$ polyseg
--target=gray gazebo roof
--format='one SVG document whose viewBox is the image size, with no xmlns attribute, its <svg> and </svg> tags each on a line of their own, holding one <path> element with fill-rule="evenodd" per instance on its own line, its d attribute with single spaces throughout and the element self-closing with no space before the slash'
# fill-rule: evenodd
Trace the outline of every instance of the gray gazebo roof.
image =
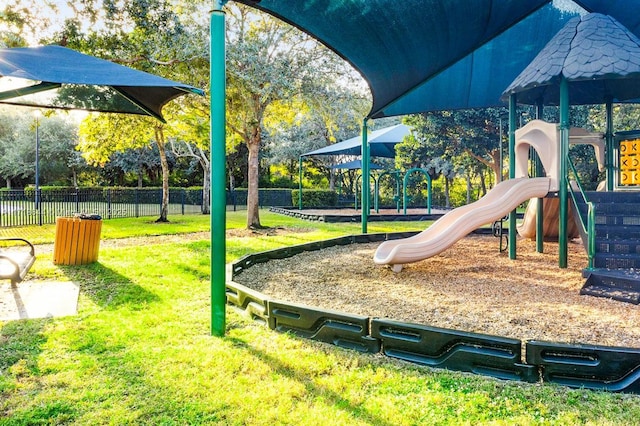
<svg viewBox="0 0 640 426">
<path fill-rule="evenodd" d="M 590 104 L 603 103 L 608 99 L 614 102 L 625 101 L 640 98 L 640 39 L 612 17 L 596 13 L 592 13 L 571 20 L 551 40 L 506 90 L 503 97 L 516 93 L 518 103 L 557 105 L 559 101 L 559 81 L 563 75 L 570 83 L 570 104 Z"/>
</svg>

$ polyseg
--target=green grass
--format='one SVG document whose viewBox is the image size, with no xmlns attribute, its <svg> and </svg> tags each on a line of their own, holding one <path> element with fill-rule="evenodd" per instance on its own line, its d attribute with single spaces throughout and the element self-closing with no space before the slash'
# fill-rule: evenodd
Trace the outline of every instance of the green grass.
<svg viewBox="0 0 640 426">
<path fill-rule="evenodd" d="M 218 338 L 209 336 L 209 244 L 208 240 L 100 250 L 100 262 L 89 266 L 57 267 L 50 265 L 50 255 L 42 254 L 34 268 L 37 275 L 72 279 L 81 283 L 79 314 L 73 317 L 0 322 L 0 425 L 61 424 L 165 425 L 210 424 L 237 425 L 477 425 L 573 425 L 578 424 L 603 425 L 640 424 L 640 396 L 567 389 L 551 385 L 529 385 L 419 367 L 378 356 L 363 355 L 332 346 L 273 332 L 228 309 L 226 337 Z M 360 232 L 359 224 L 327 224 L 307 222 L 261 212 L 264 225 L 286 227 L 281 236 L 229 237 L 230 259 L 243 252 Z M 177 217 L 175 223 L 158 226 L 149 220 L 105 220 L 104 237 L 202 231 L 208 230 L 208 217 Z M 371 232 L 425 228 L 423 223 L 370 224 Z M 229 227 L 243 228 L 243 212 L 228 214 Z"/>
<path fill-rule="evenodd" d="M 101 239 L 116 239 L 129 237 L 179 234 L 203 231 L 209 231 L 209 216 L 201 215 L 169 215 L 170 223 L 155 223 L 156 217 L 148 217 L 102 220 Z M 55 224 L 49 224 L 41 226 L 0 228 L 0 237 L 15 236 L 26 238 L 35 244 L 42 244 L 53 243 L 55 239 Z"/>
</svg>

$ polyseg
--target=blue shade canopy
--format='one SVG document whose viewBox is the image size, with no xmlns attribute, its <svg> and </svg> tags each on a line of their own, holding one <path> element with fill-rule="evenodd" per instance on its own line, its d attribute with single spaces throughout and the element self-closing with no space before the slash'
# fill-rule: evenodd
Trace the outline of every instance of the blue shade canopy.
<svg viewBox="0 0 640 426">
<path fill-rule="evenodd" d="M 362 164 L 361 160 L 354 160 L 352 161 L 346 162 L 338 164 L 331 166 L 332 169 L 344 169 L 349 170 L 360 169 L 362 168 Z M 380 165 L 371 162 L 369 166 L 370 170 L 384 169 L 384 167 Z"/>
<path fill-rule="evenodd" d="M 608 100 L 615 102 L 627 101 L 640 97 L 640 40 L 612 17 L 594 13 L 572 19 L 545 47 L 533 61 L 514 81 L 505 92 L 505 99 L 511 94 L 516 94 L 519 103 L 559 105 L 559 82 L 563 76 L 570 82 L 570 104 L 587 104 L 604 103 Z"/>
<path fill-rule="evenodd" d="M 236 0 L 282 19 L 310 34 L 350 62 L 369 84 L 374 99 L 368 118 L 374 118 L 435 110 L 501 106 L 501 94 L 548 42 L 569 20 L 581 14 L 596 12 L 612 16 L 636 35 L 640 35 L 640 0 L 401 0 Z"/>
<path fill-rule="evenodd" d="M 38 47 L 0 49 L 0 83 L 8 82 L 0 87 L 0 103 L 62 109 L 81 109 L 93 111 L 130 113 L 148 115 L 162 119 L 161 110 L 166 103 L 179 96 L 188 93 L 205 94 L 202 90 L 84 54 L 59 46 L 42 46 Z M 58 89 L 57 93 L 49 94 L 54 89 Z"/>
<path fill-rule="evenodd" d="M 409 135 L 411 131 L 409 127 L 403 124 L 399 124 L 374 131 L 368 135 L 368 140 L 370 148 L 370 157 L 376 157 L 395 158 L 395 145 L 403 140 L 405 136 Z M 361 155 L 362 136 L 357 136 L 301 155 L 303 156 L 340 155 Z"/>
</svg>

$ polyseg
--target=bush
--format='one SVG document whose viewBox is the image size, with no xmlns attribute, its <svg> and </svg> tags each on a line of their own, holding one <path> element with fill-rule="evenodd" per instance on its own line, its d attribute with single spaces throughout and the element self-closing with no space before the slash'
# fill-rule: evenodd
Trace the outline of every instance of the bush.
<svg viewBox="0 0 640 426">
<path fill-rule="evenodd" d="M 333 207 L 337 206 L 338 196 L 336 191 L 332 190 L 323 190 L 303 189 L 302 196 L 302 203 L 303 207 Z M 291 190 L 292 201 L 292 205 L 299 208 L 299 190 Z"/>
</svg>

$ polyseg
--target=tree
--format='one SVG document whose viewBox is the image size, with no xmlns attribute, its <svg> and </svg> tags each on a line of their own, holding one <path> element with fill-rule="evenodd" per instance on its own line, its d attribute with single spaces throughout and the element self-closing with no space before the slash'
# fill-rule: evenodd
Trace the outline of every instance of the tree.
<svg viewBox="0 0 640 426">
<path fill-rule="evenodd" d="M 360 121 L 365 114 L 369 101 L 360 97 L 358 93 L 351 90 L 328 86 L 316 89 L 317 96 L 303 103 L 289 108 L 283 107 L 281 113 L 277 114 L 278 121 L 271 120 L 265 125 L 269 131 L 266 143 L 268 150 L 268 159 L 271 164 L 284 164 L 291 181 L 297 173 L 299 156 L 305 153 L 352 137 L 360 134 Z M 335 164 L 335 158 L 323 156 L 314 158 L 314 163 L 325 169 L 329 172 L 329 188 L 334 190 L 335 172 L 330 166 Z"/>
<path fill-rule="evenodd" d="M 259 215 L 258 192 L 260 151 L 263 145 L 266 118 L 274 114 L 276 101 L 283 105 L 291 102 L 295 99 L 303 101 L 312 97 L 309 93 L 318 81 L 325 81 L 334 69 L 336 62 L 333 54 L 302 32 L 264 14 L 257 14 L 242 6 L 227 7 L 228 26 L 227 37 L 227 64 L 228 68 L 227 107 L 227 123 L 232 132 L 238 135 L 248 148 L 248 182 L 247 228 L 261 228 Z"/>
<path fill-rule="evenodd" d="M 166 140 L 164 128 L 164 124 L 150 117 L 142 117 L 117 114 L 101 114 L 90 114 L 81 124 L 79 129 L 80 139 L 79 147 L 87 161 L 92 164 L 103 165 L 108 161 L 111 155 L 115 152 L 144 147 L 154 142 L 158 150 L 162 171 L 162 187 L 163 191 L 160 217 L 156 222 L 167 222 L 169 198 L 169 166 L 166 153 Z"/>
<path fill-rule="evenodd" d="M 66 21 L 64 28 L 52 38 L 61 44 L 133 67 L 174 79 L 178 76 L 192 75 L 194 69 L 202 71 L 206 56 L 202 49 L 196 50 L 194 40 L 204 40 L 200 26 L 192 32 L 183 25 L 180 17 L 173 9 L 174 5 L 169 0 L 152 0 L 125 2 L 103 1 L 102 6 L 104 28 L 83 32 L 78 24 L 80 17 L 95 19 L 97 0 L 86 0 L 75 8 L 76 17 Z M 92 116 L 84 122 L 82 128 L 83 142 L 82 147 L 90 150 L 85 154 L 92 162 L 104 164 L 114 150 L 133 148 L 143 146 L 153 141 L 157 146 L 163 173 L 163 202 L 159 222 L 167 221 L 169 171 L 166 155 L 168 126 L 158 121 L 141 118 L 126 118 L 113 114 L 107 114 L 100 117 Z M 65 96 L 74 96 L 68 91 Z M 128 133 L 123 132 L 123 128 L 129 129 Z"/>
<path fill-rule="evenodd" d="M 202 184 L 203 190 L 203 214 L 210 214 L 210 195 L 211 191 L 210 184 L 211 174 L 209 152 L 209 113 L 208 106 L 201 99 L 191 98 L 171 107 L 170 125 L 168 132 L 168 138 L 172 153 L 176 156 L 193 159 L 197 161 L 203 172 Z M 185 106 L 177 112 L 175 106 Z"/>
<path fill-rule="evenodd" d="M 50 184 L 54 183 L 75 184 L 75 179 L 78 171 L 86 167 L 86 162 L 79 159 L 76 151 L 77 137 L 77 130 L 76 125 L 59 116 L 49 115 L 39 119 L 38 127 L 39 147 L 39 172 L 41 182 Z M 6 107 L 0 115 L 0 176 L 4 177 L 8 188 L 14 183 L 22 183 L 27 179 L 31 181 L 35 173 L 35 120 L 32 109 L 21 108 L 11 111 Z"/>
</svg>

